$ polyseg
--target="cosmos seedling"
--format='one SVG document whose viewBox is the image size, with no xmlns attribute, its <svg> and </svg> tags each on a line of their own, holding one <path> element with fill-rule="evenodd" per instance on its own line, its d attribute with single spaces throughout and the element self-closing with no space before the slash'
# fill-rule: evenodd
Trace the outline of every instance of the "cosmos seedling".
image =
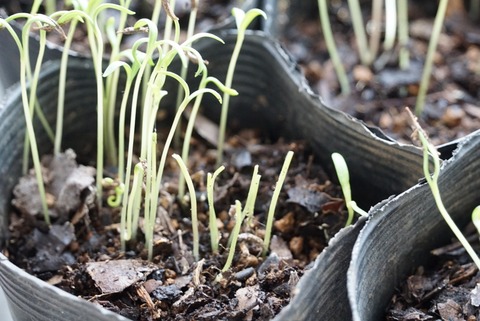
<svg viewBox="0 0 480 321">
<path fill-rule="evenodd" d="M 271 238 L 271 234 L 275 212 L 276 207 L 281 190 L 286 177 L 287 172 L 294 154 L 293 151 L 289 151 L 286 156 L 273 193 L 268 212 L 263 245 L 263 251 L 262 255 L 265 256 L 268 250 Z"/>
<path fill-rule="evenodd" d="M 216 214 L 214 206 L 214 193 L 215 179 L 225 168 L 224 166 L 220 166 L 213 174 L 209 173 L 207 175 L 207 198 L 209 210 L 209 225 L 211 244 L 212 253 L 216 254 L 218 252 L 219 230 L 218 232 L 217 219 Z"/>
<path fill-rule="evenodd" d="M 40 196 L 41 204 L 45 222 L 50 225 L 50 218 L 47 204 L 40 159 L 32 119 L 33 108 L 36 98 L 35 87 L 31 88 L 30 97 L 27 91 L 27 85 L 26 81 L 27 75 L 27 65 L 29 64 L 28 43 L 29 31 L 32 25 L 38 25 L 42 40 L 45 36 L 45 27 L 56 28 L 56 23 L 50 18 L 44 15 L 16 14 L 6 19 L 0 19 L 0 29 L 5 28 L 10 33 L 16 44 L 19 50 L 20 58 L 20 77 L 22 104 L 26 126 L 26 131 L 30 144 L 30 150 L 31 150 L 37 184 Z M 20 40 L 15 32 L 8 23 L 10 20 L 14 20 L 19 18 L 26 18 L 27 20 L 22 31 L 22 40 Z M 41 61 L 42 53 L 44 48 L 40 48 L 39 58 Z M 24 160 L 24 168 L 28 165 L 28 161 Z M 46 45 L 43 40 L 41 44 Z M 37 71 L 35 77 L 38 78 Z M 40 65 L 37 62 L 37 67 Z"/>
<path fill-rule="evenodd" d="M 246 30 L 250 24 L 256 17 L 261 16 L 265 19 L 267 19 L 265 12 L 256 8 L 251 9 L 245 13 L 244 11 L 238 8 L 232 8 L 232 15 L 234 16 L 237 28 L 237 38 L 227 71 L 225 85 L 228 89 L 232 87 L 233 78 L 237 62 L 245 37 Z M 223 160 L 223 155 L 227 122 L 227 118 L 229 106 L 230 96 L 229 92 L 224 92 L 219 127 L 219 134 L 217 152 L 217 167 L 220 166 Z"/>
<path fill-rule="evenodd" d="M 189 150 L 191 142 L 191 138 L 193 133 L 195 121 L 204 95 L 200 95 L 196 97 L 194 104 L 192 108 L 185 132 L 183 143 L 182 152 L 182 159 L 188 159 L 189 154 Z M 238 95 L 238 93 L 235 89 L 228 88 L 220 82 L 217 78 L 213 77 L 207 77 L 207 70 L 202 75 L 202 79 L 200 82 L 199 89 L 207 88 L 205 87 L 210 83 L 211 83 L 218 87 L 220 91 L 225 92 L 232 96 Z M 185 180 L 180 176 L 179 183 L 178 194 L 179 198 L 183 198 L 185 187 Z"/>
<path fill-rule="evenodd" d="M 245 218 L 244 211 L 242 211 L 242 207 L 240 201 L 236 200 L 234 209 L 235 213 L 235 224 L 233 229 L 231 233 L 231 244 L 230 244 L 228 256 L 225 264 L 221 271 L 223 272 L 227 271 L 230 267 L 233 261 L 236 245 L 240 231 L 241 226 L 244 219 Z"/>
<path fill-rule="evenodd" d="M 441 196 L 440 190 L 438 184 L 438 180 L 440 173 L 440 160 L 438 152 L 434 146 L 429 141 L 426 134 L 420 126 L 415 116 L 406 108 L 412 120 L 416 135 L 422 144 L 423 152 L 423 169 L 426 180 L 429 186 L 438 209 L 445 221 L 472 259 L 478 268 L 480 268 L 480 259 L 468 241 L 453 220 L 444 205 Z M 475 209 L 473 214 L 474 224 L 479 213 L 477 209 Z M 430 157 L 433 161 L 433 172 L 430 174 Z"/>
<path fill-rule="evenodd" d="M 198 228 L 197 209 L 197 205 L 196 194 L 193 182 L 188 172 L 188 170 L 184 162 L 178 154 L 173 154 L 172 156 L 177 162 L 183 175 L 186 180 L 190 196 L 191 212 L 192 231 L 193 237 L 193 255 L 196 261 L 200 260 L 199 259 L 199 233 Z"/>
<path fill-rule="evenodd" d="M 123 165 L 120 167 L 120 156 L 116 156 L 116 152 L 117 145 L 115 141 L 115 108 L 117 100 L 117 93 L 120 71 L 116 70 L 107 76 L 105 87 L 105 95 L 107 107 L 105 109 L 105 145 L 106 159 L 110 165 L 123 169 Z M 124 30 L 128 16 L 127 12 L 121 11 L 117 23 L 113 17 L 108 18 L 105 25 L 105 30 L 111 49 L 109 64 L 110 65 L 116 61 L 120 55 L 120 47 L 123 37 L 123 33 L 115 31 L 115 22 L 117 25 L 118 30 Z M 132 1 L 130 0 L 120 0 L 119 3 L 123 8 L 129 8 Z M 118 147 L 120 149 L 121 140 L 123 140 L 123 136 L 119 136 Z M 123 159 L 123 153 L 121 157 Z"/>
<path fill-rule="evenodd" d="M 244 210 L 244 216 L 246 219 L 246 223 L 248 227 L 253 226 L 253 220 L 255 203 L 257 195 L 261 177 L 262 176 L 258 174 L 258 165 L 255 165 L 254 168 L 250 185 Z"/>
<path fill-rule="evenodd" d="M 341 154 L 337 153 L 332 153 L 331 157 L 336 171 L 339 182 L 343 192 L 348 213 L 348 218 L 345 226 L 351 225 L 353 220 L 354 214 L 356 211 L 360 215 L 368 217 L 368 213 L 363 210 L 357 206 L 356 202 L 352 200 L 350 182 L 349 171 L 346 162 L 344 158 Z"/>
<path fill-rule="evenodd" d="M 57 113 L 55 131 L 54 151 L 54 155 L 58 155 L 61 151 L 62 140 L 63 136 L 63 124 L 65 100 L 65 92 L 68 60 L 70 55 L 69 52 L 74 36 L 74 35 L 78 22 L 84 23 L 82 15 L 74 11 L 69 11 L 67 12 L 55 12 L 51 17 L 55 19 L 58 15 L 59 17 L 57 21 L 60 26 L 70 21 L 70 27 L 65 39 L 60 65 L 57 104 Z"/>
<path fill-rule="evenodd" d="M 186 38 L 188 39 L 194 35 L 195 28 L 199 2 L 194 0 L 195 1 L 191 1 L 191 6 L 188 24 Z M 179 106 L 184 96 L 183 88 L 179 86 L 177 91 L 177 95 L 176 106 Z M 188 62 L 186 65 L 182 65 L 180 75 L 183 79 L 186 79 L 189 65 Z M 180 146 L 180 136 L 178 132 L 174 139 L 175 139 L 174 146 Z M 182 159 L 189 159 L 184 157 L 182 152 Z M 180 192 L 178 196 L 182 197 L 183 196 Z M 202 77 L 206 77 L 206 73 L 204 73 Z M 184 182 L 181 178 L 179 182 Z M 199 100 L 199 98 L 196 99 Z M 181 187 L 184 188 L 184 186 Z M 180 191 L 180 187 L 179 190 Z"/>
<path fill-rule="evenodd" d="M 95 77 L 97 89 L 97 165 L 96 178 L 97 196 L 98 202 L 101 202 L 102 196 L 102 185 L 104 161 L 104 113 L 104 83 L 102 78 L 103 50 L 104 42 L 101 30 L 98 21 L 98 17 L 101 12 L 107 9 L 117 10 L 126 14 L 132 14 L 135 12 L 116 4 L 104 3 L 100 0 L 92 0 L 87 3 L 76 1 L 74 2 L 75 10 L 71 11 L 75 13 L 84 20 L 87 28 L 87 36 L 91 51 L 94 68 Z"/>
</svg>

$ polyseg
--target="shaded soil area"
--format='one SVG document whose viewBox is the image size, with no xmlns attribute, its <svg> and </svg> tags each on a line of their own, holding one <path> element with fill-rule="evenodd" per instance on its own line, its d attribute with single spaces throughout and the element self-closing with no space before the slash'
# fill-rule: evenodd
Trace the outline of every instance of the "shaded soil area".
<svg viewBox="0 0 480 321">
<path fill-rule="evenodd" d="M 410 58 L 409 67 L 402 70 L 399 66 L 399 47 L 386 51 L 382 49 L 384 33 L 381 37 L 380 49 L 376 58 L 370 66 L 365 66 L 360 63 L 352 21 L 347 1 L 329 1 L 329 15 L 336 45 L 348 76 L 351 92 L 348 96 L 341 96 L 336 75 L 326 47 L 318 16 L 318 8 L 315 1 L 308 1 L 301 4 L 291 4 L 295 9 L 291 14 L 282 39 L 286 46 L 301 66 L 314 92 L 318 93 L 331 107 L 342 110 L 371 125 L 378 126 L 389 136 L 402 142 L 410 143 L 410 129 L 404 107 L 414 108 L 421 78 L 438 2 L 409 1 L 409 39 L 408 46 Z M 450 3 L 434 61 L 424 110 L 420 118 L 420 122 L 427 132 L 435 145 L 452 141 L 480 128 L 479 86 L 480 80 L 480 29 L 477 16 L 474 21 L 469 15 L 469 6 L 462 1 L 452 0 Z M 367 25 L 367 36 L 371 36 L 371 1 L 362 1 L 363 22 Z M 385 30 L 385 18 L 383 15 L 380 29 Z"/>
<path fill-rule="evenodd" d="M 459 321 L 475 321 L 480 319 L 480 274 L 477 268 L 459 242 L 455 242 L 448 245 L 431 251 L 431 265 L 417 267 L 415 273 L 409 276 L 396 290 L 387 310 L 386 321 L 428 321 L 432 320 Z M 470 242 L 475 244 L 478 252 L 478 235 L 472 234 L 469 238 Z"/>
<path fill-rule="evenodd" d="M 13 210 L 10 219 L 10 238 L 4 253 L 12 262 L 34 275 L 75 295 L 96 303 L 134 320 L 270 320 L 289 302 L 293 288 L 315 258 L 327 244 L 329 239 L 345 224 L 346 214 L 340 188 L 334 185 L 316 162 L 311 150 L 302 142 L 262 142 L 253 131 L 244 131 L 229 140 L 226 164 L 230 164 L 218 178 L 215 190 L 215 205 L 221 238 L 219 254 L 211 254 L 205 184 L 206 172 L 212 172 L 216 153 L 207 147 L 201 139 L 194 140 L 191 160 L 192 175 L 197 191 L 200 238 L 200 261 L 195 262 L 192 255 L 192 238 L 189 199 L 177 200 L 178 174 L 173 159 L 169 164 L 160 198 L 154 241 L 154 260 L 146 261 L 142 219 L 137 239 L 128 243 L 126 252 L 120 251 L 119 226 L 119 208 L 104 207 L 99 211 L 96 205 L 94 181 L 95 168 L 76 164 L 74 151 L 69 151 L 55 158 L 47 157 L 43 159 L 44 171 L 53 223 L 49 229 L 40 214 L 39 200 L 31 196 L 38 193 L 33 174 L 22 178 L 14 191 Z M 235 222 L 233 205 L 235 200 L 246 201 L 253 166 L 258 164 L 261 177 L 253 221 L 243 225 L 238 241 L 232 267 L 221 274 L 228 252 L 228 240 Z M 268 256 L 262 257 L 262 241 L 264 237 L 266 216 L 273 190 L 286 154 L 290 150 L 295 152 L 277 207 L 272 240 Z M 106 187 L 105 198 L 113 192 Z"/>
</svg>

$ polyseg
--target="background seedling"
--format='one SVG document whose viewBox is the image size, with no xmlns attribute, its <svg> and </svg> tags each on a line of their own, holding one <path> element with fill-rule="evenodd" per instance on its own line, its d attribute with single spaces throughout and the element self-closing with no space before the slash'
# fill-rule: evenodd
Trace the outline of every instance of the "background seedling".
<svg viewBox="0 0 480 321">
<path fill-rule="evenodd" d="M 361 8 L 358 0 L 348 0 L 348 4 L 349 8 L 356 41 L 360 58 L 363 65 L 367 66 L 371 64 L 374 58 L 370 49 L 368 48 L 366 32 L 365 31 L 364 24 L 361 12 Z M 372 6 L 375 7 L 375 5 L 372 1 Z M 378 0 L 373 1 L 378 2 Z"/>
<path fill-rule="evenodd" d="M 322 30 L 325 40 L 326 45 L 336 73 L 341 87 L 341 91 L 344 96 L 350 94 L 350 88 L 346 72 L 344 67 L 340 59 L 335 43 L 328 14 L 327 0 L 318 0 L 319 13 Z"/>
<path fill-rule="evenodd" d="M 397 0 L 396 3 L 397 3 L 398 23 L 398 41 L 400 49 L 399 50 L 399 64 L 400 68 L 404 70 L 409 68 L 409 56 L 408 43 L 409 39 L 408 28 L 408 0 Z"/>
<path fill-rule="evenodd" d="M 448 3 L 448 0 L 440 0 L 432 31 L 431 37 L 429 42 L 427 54 L 424 67 L 423 69 L 422 76 L 415 107 L 415 112 L 418 116 L 422 113 L 424 108 L 426 95 L 428 88 L 432 70 L 433 62 L 434 57 L 444 20 Z"/>
</svg>

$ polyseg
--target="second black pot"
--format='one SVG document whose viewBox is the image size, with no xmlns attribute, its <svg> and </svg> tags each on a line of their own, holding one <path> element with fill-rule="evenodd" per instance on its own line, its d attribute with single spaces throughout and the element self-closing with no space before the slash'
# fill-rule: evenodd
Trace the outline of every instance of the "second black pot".
<svg viewBox="0 0 480 321">
<path fill-rule="evenodd" d="M 451 238 L 452 234 L 437 208 L 428 185 L 424 183 L 413 187 L 371 213 L 372 217 L 368 221 L 360 233 L 353 250 L 351 263 L 348 273 L 348 292 L 354 321 L 363 321 L 384 320 L 386 306 L 390 301 L 395 287 L 419 266 L 426 264 L 430 256 L 429 252 Z M 472 210 L 480 203 L 480 162 L 479 158 L 480 142 L 480 132 L 478 131 L 463 139 L 452 158 L 443 164 L 439 179 L 439 186 L 444 204 L 452 217 L 461 228 L 471 219 Z"/>
</svg>

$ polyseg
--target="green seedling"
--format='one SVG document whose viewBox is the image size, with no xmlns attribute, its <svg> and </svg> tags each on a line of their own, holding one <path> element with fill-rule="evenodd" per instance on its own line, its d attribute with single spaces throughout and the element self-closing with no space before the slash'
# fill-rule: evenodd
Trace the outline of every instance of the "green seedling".
<svg viewBox="0 0 480 321">
<path fill-rule="evenodd" d="M 215 91 L 206 87 L 205 89 L 199 90 L 187 96 L 179 107 L 176 114 L 165 143 L 161 156 L 156 177 L 156 186 L 152 186 L 152 195 L 159 195 L 160 191 L 161 183 L 166 160 L 167 154 L 173 139 L 174 133 L 177 127 L 179 120 L 187 105 L 197 96 L 201 94 L 208 93 L 212 94 L 216 98 L 221 102 L 221 96 Z M 178 77 L 177 81 L 184 81 L 175 74 L 168 74 L 176 79 Z M 152 229 L 153 227 L 156 216 L 152 215 L 152 221 L 150 225 Z M 186 93 L 188 90 L 185 83 Z M 152 207 L 154 208 L 156 214 L 156 207 Z M 149 247 L 149 254 L 151 250 Z"/>
<path fill-rule="evenodd" d="M 225 264 L 221 271 L 224 272 L 228 270 L 230 268 L 233 261 L 236 245 L 240 231 L 241 226 L 245 216 L 244 215 L 240 201 L 236 200 L 235 203 L 235 225 L 231 235 L 231 244 L 230 244 L 228 256 Z"/>
<path fill-rule="evenodd" d="M 135 12 L 116 4 L 104 3 L 100 0 L 92 0 L 87 3 L 76 1 L 74 4 L 75 8 L 74 12 L 77 12 L 85 22 L 87 29 L 87 36 L 91 51 L 97 88 L 97 167 L 96 178 L 97 196 L 98 202 L 101 202 L 102 196 L 102 185 L 104 161 L 104 152 L 105 146 L 104 135 L 105 131 L 104 126 L 105 122 L 104 97 L 103 67 L 103 48 L 104 42 L 101 29 L 98 20 L 100 13 L 107 9 L 113 9 L 126 14 L 132 14 Z"/>
<path fill-rule="evenodd" d="M 478 206 L 473 210 L 472 215 L 472 221 L 478 232 L 480 235 L 480 206 Z"/>
<path fill-rule="evenodd" d="M 41 123 L 48 137 L 53 141 L 54 139 L 54 134 L 40 106 L 36 96 L 37 87 L 38 83 L 38 79 L 45 50 L 46 38 L 46 31 L 56 30 L 61 33 L 62 31 L 56 22 L 44 15 L 37 15 L 43 19 L 49 19 L 48 24 L 41 21 L 35 21 L 36 16 L 26 13 L 19 13 L 8 17 L 4 20 L 6 24 L 14 20 L 23 19 L 27 20 L 21 33 L 21 39 L 11 33 L 11 28 L 7 29 L 14 39 L 16 43 L 22 45 L 19 48 L 22 52 L 23 57 L 20 58 L 23 60 L 25 76 L 26 81 L 30 82 L 31 86 L 29 93 L 29 108 L 32 119 L 36 115 Z M 39 30 L 39 48 L 33 76 L 30 61 L 30 53 L 29 44 L 30 30 L 33 26 Z M 25 176 L 28 170 L 29 162 L 30 144 L 29 135 L 25 135 L 22 168 L 22 172 Z"/>
<path fill-rule="evenodd" d="M 345 203 L 347 208 L 348 214 L 348 218 L 345 226 L 351 225 L 353 221 L 354 213 L 356 212 L 361 215 L 368 217 L 368 213 L 358 207 L 356 203 L 352 200 L 350 182 L 349 171 L 345 160 L 341 154 L 337 153 L 332 153 L 331 157 L 333 162 L 342 191 L 345 199 Z"/>
<path fill-rule="evenodd" d="M 323 33 L 325 40 L 326 45 L 334 67 L 336 73 L 340 84 L 342 94 L 346 95 L 350 94 L 350 88 L 346 72 L 344 67 L 341 61 L 336 47 L 330 22 L 328 12 L 327 4 L 327 0 L 318 0 L 319 14 Z"/>
<path fill-rule="evenodd" d="M 242 215 L 242 222 L 245 221 L 246 228 L 249 229 L 253 226 L 253 220 L 254 208 L 258 190 L 261 177 L 258 173 L 258 165 L 255 164 L 250 183 L 249 189 L 243 210 Z M 230 246 L 236 236 L 232 233 L 229 238 L 227 244 Z"/>
<path fill-rule="evenodd" d="M 262 255 L 265 256 L 269 248 L 271 238 L 271 234 L 275 212 L 277 202 L 284 182 L 286 177 L 287 172 L 294 154 L 291 150 L 287 154 L 277 181 L 275 187 L 272 197 L 268 212 L 263 245 L 263 251 Z"/>
<path fill-rule="evenodd" d="M 421 81 L 417 97 L 415 108 L 415 114 L 420 115 L 423 111 L 427 92 L 431 75 L 434 57 L 440 36 L 445 16 L 448 3 L 448 0 L 440 0 L 437 12 L 435 18 L 432 32 L 428 47 L 427 54 L 424 67 L 423 69 Z"/>
<path fill-rule="evenodd" d="M 51 18 L 56 19 L 58 15 L 59 17 L 57 21 L 60 26 L 70 21 L 70 26 L 65 41 L 60 64 L 58 93 L 57 102 L 58 100 L 55 131 L 54 154 L 57 155 L 61 152 L 61 148 L 63 135 L 63 124 L 65 100 L 65 92 L 67 71 L 67 67 L 69 56 L 69 50 L 71 46 L 76 28 L 78 22 L 84 23 L 82 16 L 74 11 L 68 12 L 59 12 L 52 14 Z"/>
<path fill-rule="evenodd" d="M 151 186 L 151 191 L 146 192 L 152 195 L 159 195 L 164 168 L 169 149 L 180 118 L 188 104 L 199 95 L 209 93 L 221 101 L 221 96 L 215 91 L 208 88 L 200 89 L 190 94 L 189 91 L 188 86 L 185 81 L 176 74 L 167 71 L 154 69 L 151 77 L 156 77 L 158 72 L 158 77 L 168 76 L 178 81 L 183 87 L 187 95 L 180 106 L 179 106 L 174 118 L 173 122 L 167 137 L 161 155 L 156 177 L 156 184 Z M 156 209 L 156 205 L 149 207 L 145 206 L 146 216 L 151 217 L 151 222 L 149 222 L 149 227 L 153 230 L 155 219 Z M 148 210 L 154 210 L 155 212 L 150 215 L 146 215 Z M 152 85 L 152 89 L 156 89 L 156 85 Z M 154 120 L 154 117 L 150 116 L 148 119 Z M 149 90 L 147 90 L 147 100 L 150 96 L 148 95 Z M 156 198 L 152 200 L 156 204 Z M 151 248 L 149 248 L 149 253 L 151 253 Z"/>
<path fill-rule="evenodd" d="M 114 189 L 114 193 L 107 198 L 107 204 L 111 207 L 117 207 L 121 205 L 122 196 L 124 191 L 124 187 L 123 183 L 119 183 L 109 177 L 104 177 L 102 183 L 104 187 L 106 186 Z"/>
<path fill-rule="evenodd" d="M 148 38 L 143 38 L 136 41 L 131 50 L 132 62 L 131 70 L 137 70 L 136 75 L 131 74 L 130 77 L 135 79 L 135 81 L 132 93 L 132 98 L 130 112 L 130 126 L 127 151 L 127 159 L 125 169 L 119 167 L 119 172 L 124 170 L 125 172 L 123 183 L 125 187 L 122 203 L 121 220 L 125 220 L 130 189 L 130 178 L 133 161 L 133 150 L 135 142 L 135 134 L 137 110 L 141 84 L 143 75 L 148 65 L 153 63 L 152 57 L 156 47 L 155 43 L 158 34 L 156 26 L 146 19 L 141 19 L 134 25 L 134 29 L 141 28 L 147 25 L 149 31 Z M 147 46 L 145 53 L 141 54 L 137 51 L 138 47 L 146 42 Z M 125 240 L 122 239 L 122 250 L 125 250 Z M 121 225 L 121 230 L 124 231 L 125 225 Z M 123 148 L 119 148 L 119 152 L 123 152 Z M 123 231 L 120 236 L 126 236 Z M 123 139 L 123 137 L 119 137 L 119 141 Z M 128 97 L 123 99 L 128 99 Z"/>
<path fill-rule="evenodd" d="M 183 175 L 186 180 L 190 196 L 191 212 L 192 231 L 193 237 L 193 255 L 196 261 L 200 260 L 199 259 L 199 233 L 198 228 L 197 209 L 197 205 L 196 194 L 193 182 L 188 172 L 188 170 L 184 162 L 179 155 L 173 154 L 172 156 L 177 162 Z"/>
<path fill-rule="evenodd" d="M 203 97 L 203 94 L 196 97 L 194 104 L 192 108 L 185 132 L 183 143 L 182 152 L 182 159 L 188 159 L 189 154 L 189 150 L 194 127 L 195 120 L 197 116 Z M 229 95 L 234 96 L 238 95 L 238 93 L 235 89 L 228 88 L 221 83 L 217 78 L 213 77 L 207 77 L 207 72 L 205 71 L 202 75 L 202 79 L 200 82 L 199 89 L 207 88 L 205 87 L 210 83 L 215 85 L 223 92 L 227 92 Z M 185 181 L 181 176 L 179 180 L 178 194 L 179 198 L 183 197 L 185 189 Z"/>
<path fill-rule="evenodd" d="M 238 59 L 245 37 L 246 30 L 250 24 L 256 17 L 261 16 L 265 19 L 267 19 L 266 13 L 257 8 L 251 9 L 245 13 L 244 11 L 238 8 L 232 8 L 232 14 L 235 19 L 237 30 L 237 38 L 227 71 L 225 86 L 228 88 L 232 88 L 233 77 Z M 223 160 L 223 154 L 225 139 L 225 134 L 226 130 L 230 96 L 228 92 L 224 92 L 220 119 L 218 147 L 217 152 L 217 167 L 220 166 Z"/>
<path fill-rule="evenodd" d="M 135 165 L 133 177 L 132 190 L 129 196 L 129 201 L 125 207 L 126 211 L 126 215 L 121 215 L 121 235 L 122 249 L 125 249 L 125 242 L 136 238 L 141 202 L 142 187 L 144 182 L 144 177 L 145 167 L 144 163 L 140 162 Z"/>
<path fill-rule="evenodd" d="M 255 165 L 254 168 L 250 185 L 244 209 L 244 216 L 246 219 L 246 223 L 249 227 L 253 226 L 253 220 L 255 203 L 257 195 L 261 177 L 262 176 L 258 174 L 258 165 Z"/>
<path fill-rule="evenodd" d="M 0 18 L 0 29 L 5 28 L 13 38 L 19 50 L 20 58 L 20 78 L 22 102 L 23 109 L 26 126 L 26 131 L 30 144 L 35 173 L 42 206 L 42 210 L 45 222 L 50 225 L 50 218 L 47 205 L 40 160 L 36 138 L 32 120 L 33 108 L 36 98 L 35 87 L 31 88 L 30 97 L 27 91 L 27 65 L 29 64 L 28 45 L 28 32 L 33 25 L 38 26 L 42 38 L 44 38 L 45 28 L 56 28 L 57 24 L 50 18 L 43 15 L 17 14 L 11 16 L 6 20 Z M 22 40 L 20 40 L 15 32 L 11 27 L 8 22 L 20 18 L 27 18 L 22 34 Z M 38 74 L 36 71 L 33 80 L 37 79 L 38 84 Z M 40 61 L 43 54 L 39 53 Z M 43 46 L 46 43 L 42 42 Z M 37 61 L 37 67 L 39 66 Z"/>
<path fill-rule="evenodd" d="M 191 6 L 188 25 L 186 38 L 188 39 L 194 35 L 195 28 L 198 9 L 198 1 L 192 1 Z M 184 96 L 183 88 L 179 86 L 177 91 L 177 95 L 176 106 L 179 106 Z M 186 79 L 189 65 L 188 62 L 186 65 L 182 65 L 180 76 L 184 79 Z M 180 135 L 178 132 L 174 138 L 174 146 L 180 146 Z M 184 195 L 180 191 L 180 186 L 179 188 L 179 196 L 180 198 Z M 182 152 L 182 159 L 189 159 L 184 157 L 185 156 Z M 206 76 L 206 71 L 203 75 L 202 81 Z M 184 183 L 180 183 L 183 185 L 182 187 L 184 190 Z M 201 97 L 198 97 L 197 100 L 201 100 Z M 183 181 L 180 177 L 180 182 L 184 182 Z M 180 129 L 182 124 L 179 124 Z M 185 142 L 184 145 L 185 147 Z"/>
<path fill-rule="evenodd" d="M 117 100 L 117 95 L 120 70 L 116 70 L 107 76 L 105 87 L 105 96 L 107 107 L 105 110 L 105 149 L 107 162 L 113 166 L 118 166 L 119 169 L 123 169 L 123 163 L 121 168 L 120 165 L 120 156 L 117 156 L 115 137 L 115 108 Z M 115 21 L 113 17 L 107 19 L 105 30 L 111 49 L 109 64 L 110 65 L 116 61 L 120 55 L 120 47 L 124 33 L 120 31 L 125 30 L 126 23 L 128 16 L 127 12 L 121 11 L 118 22 L 117 23 L 119 31 L 115 30 Z M 119 3 L 122 7 L 129 8 L 131 4 L 132 0 L 120 0 Z M 121 135 L 119 139 L 124 140 Z M 120 145 L 120 140 L 117 144 Z M 123 159 L 123 153 L 121 157 Z"/>
<path fill-rule="evenodd" d="M 48 123 L 45 119 L 42 111 L 39 105 L 36 95 L 38 85 L 38 81 L 46 45 L 46 31 L 55 29 L 57 30 L 61 30 L 54 20 L 50 20 L 56 27 L 45 25 L 43 27 L 39 27 L 39 48 L 34 71 L 32 76 L 32 73 L 29 56 L 29 37 L 30 39 L 29 31 L 32 25 L 30 21 L 26 23 L 22 31 L 22 43 L 27 59 L 26 69 L 27 75 L 27 79 L 30 81 L 29 108 L 32 120 L 37 111 L 40 121 L 44 124 L 44 127 L 49 137 L 53 138 L 53 133 Z M 24 143 L 23 166 L 23 172 L 24 174 L 28 171 L 29 157 L 29 152 L 30 140 L 29 135 L 25 135 Z M 34 21 L 33 16 L 29 20 Z M 23 14 L 19 14 L 20 18 Z"/>
<path fill-rule="evenodd" d="M 147 161 L 148 170 L 146 176 L 145 196 L 144 203 L 144 224 L 146 245 L 148 252 L 148 259 L 152 261 L 153 255 L 153 236 L 155 228 L 159 193 L 155 189 L 157 177 L 155 172 L 157 159 L 157 135 L 154 130 L 151 136 L 151 142 L 148 146 L 150 152 Z M 155 108 L 154 115 L 156 115 L 156 110 Z M 196 207 L 195 209 L 195 216 L 196 214 Z"/>
<path fill-rule="evenodd" d="M 132 65 L 120 60 L 112 61 L 102 75 L 107 78 L 110 74 L 115 73 L 117 69 L 122 68 L 125 70 L 126 78 L 125 86 L 120 107 L 118 125 L 119 130 L 118 135 L 118 180 L 123 183 L 124 179 L 124 160 L 125 144 L 124 139 L 125 133 L 126 111 L 128 100 L 135 76 L 139 70 L 141 62 L 132 58 L 131 55 L 131 51 L 126 51 L 118 55 L 119 60 L 123 56 L 130 56 L 132 61 Z M 115 78 L 119 76 L 117 72 L 118 76 L 114 76 Z"/>
<path fill-rule="evenodd" d="M 438 184 L 438 179 L 440 175 L 440 160 L 438 152 L 434 146 L 429 141 L 426 134 L 420 126 L 415 117 L 407 107 L 407 111 L 413 121 L 415 132 L 421 142 L 423 150 L 423 169 L 427 183 L 428 183 L 437 207 L 440 213 L 450 228 L 472 259 L 478 268 L 480 268 L 480 259 L 468 241 L 453 220 L 444 205 L 441 196 L 440 190 Z M 430 157 L 433 161 L 433 173 L 430 172 Z M 473 214 L 475 222 L 478 215 L 478 211 L 476 208 Z"/>
<path fill-rule="evenodd" d="M 221 100 L 221 96 L 215 90 L 203 88 L 191 93 L 186 83 L 180 76 L 167 70 L 174 58 L 178 56 L 184 65 L 188 60 L 186 53 L 195 57 L 199 62 L 197 74 L 202 74 L 207 69 L 200 54 L 189 45 L 193 42 L 203 37 L 208 37 L 221 41 L 217 36 L 203 33 L 193 36 L 182 44 L 169 40 L 156 41 L 157 33 L 156 28 L 149 20 L 141 19 L 133 28 L 141 28 L 148 25 L 149 33 L 149 39 L 139 39 L 132 49 L 133 60 L 138 62 L 136 78 L 132 93 L 132 102 L 129 141 L 127 155 L 127 163 L 125 169 L 125 193 L 123 199 L 122 218 L 125 214 L 125 205 L 131 201 L 129 195 L 129 179 L 133 152 L 134 136 L 136 125 L 136 108 L 139 98 L 141 84 L 148 66 L 153 64 L 153 68 L 146 87 L 147 89 L 142 111 L 140 158 L 146 160 L 147 168 L 146 175 L 151 178 L 147 180 L 146 185 L 144 209 L 146 242 L 149 253 L 152 253 L 152 245 L 153 229 L 155 222 L 157 202 L 161 184 L 164 167 L 173 136 L 182 114 L 189 103 L 198 96 L 211 92 L 217 99 Z M 178 109 L 161 153 L 159 165 L 157 166 L 150 151 L 155 147 L 152 143 L 152 130 L 155 126 L 156 115 L 162 98 L 168 93 L 162 89 L 167 77 L 172 78 L 178 82 L 186 94 Z M 139 57 L 138 46 L 143 43 L 147 44 L 146 52 L 141 55 L 141 63 Z M 159 52 L 159 60 L 154 64 L 152 58 L 155 51 Z M 165 43 L 168 43 L 168 51 L 164 53 Z"/>
<path fill-rule="evenodd" d="M 218 254 L 218 249 L 219 233 L 217 223 L 217 219 L 214 206 L 214 193 L 215 179 L 225 168 L 224 166 L 220 166 L 213 174 L 209 173 L 207 175 L 207 198 L 209 210 L 209 225 L 211 244 L 212 254 Z"/>
</svg>

